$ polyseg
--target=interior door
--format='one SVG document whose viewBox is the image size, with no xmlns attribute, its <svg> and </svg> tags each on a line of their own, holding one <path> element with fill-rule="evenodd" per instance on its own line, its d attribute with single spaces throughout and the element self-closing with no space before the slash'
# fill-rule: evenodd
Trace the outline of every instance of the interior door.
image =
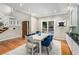
<svg viewBox="0 0 79 59">
<path fill-rule="evenodd" d="M 23 21 L 22 24 L 22 36 L 24 39 L 25 35 L 27 35 L 29 32 L 29 22 L 27 21 Z"/>
</svg>

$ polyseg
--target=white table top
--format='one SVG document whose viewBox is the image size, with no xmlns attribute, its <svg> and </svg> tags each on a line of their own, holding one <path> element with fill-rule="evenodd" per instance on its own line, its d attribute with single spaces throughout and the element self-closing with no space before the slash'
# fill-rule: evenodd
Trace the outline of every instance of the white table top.
<svg viewBox="0 0 79 59">
<path fill-rule="evenodd" d="M 39 34 L 33 35 L 33 39 L 35 40 L 42 41 L 46 36 L 47 38 L 48 34 L 42 33 L 39 37 Z"/>
<path fill-rule="evenodd" d="M 39 34 L 33 35 L 34 42 L 35 41 L 39 43 L 39 53 L 41 56 L 41 41 L 43 41 L 43 39 L 47 37 L 49 34 L 41 33 L 40 37 Z"/>
</svg>

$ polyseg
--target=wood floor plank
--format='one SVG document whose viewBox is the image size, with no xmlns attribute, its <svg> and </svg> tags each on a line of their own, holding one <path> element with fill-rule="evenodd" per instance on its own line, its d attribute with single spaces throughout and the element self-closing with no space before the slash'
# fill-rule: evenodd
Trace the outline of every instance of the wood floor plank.
<svg viewBox="0 0 79 59">
<path fill-rule="evenodd" d="M 61 41 L 61 54 L 64 55 L 72 55 L 72 53 L 65 39 L 61 40 L 62 39 L 56 39 L 54 40 Z"/>
<path fill-rule="evenodd" d="M 62 55 L 72 55 L 72 53 L 66 41 L 64 40 L 65 41 L 61 41 L 61 47 Z"/>
<path fill-rule="evenodd" d="M 14 39 L 3 41 L 0 42 L 0 55 L 5 53 L 16 48 L 21 45 L 27 42 L 26 41 L 24 38 L 16 38 Z"/>
</svg>

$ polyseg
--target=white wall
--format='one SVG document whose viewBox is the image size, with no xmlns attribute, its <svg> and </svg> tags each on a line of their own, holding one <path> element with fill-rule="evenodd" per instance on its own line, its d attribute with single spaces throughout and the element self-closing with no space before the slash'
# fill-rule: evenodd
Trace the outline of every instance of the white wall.
<svg viewBox="0 0 79 59">
<path fill-rule="evenodd" d="M 65 15 L 64 14 L 55 16 L 51 17 L 48 17 L 42 18 L 38 20 L 39 22 L 38 26 L 39 25 L 38 27 L 41 32 L 41 22 L 44 21 L 54 21 L 54 38 L 63 40 L 64 38 L 65 40 L 65 33 L 69 31 L 69 27 L 68 23 L 69 25 L 68 19 L 69 21 L 69 16 L 68 18 L 66 13 Z M 64 27 L 59 27 L 58 24 L 59 21 L 63 21 L 63 19 L 68 21 L 66 21 L 67 23 L 68 24 Z"/>
<path fill-rule="evenodd" d="M 59 39 L 64 40 L 65 38 L 65 33 L 69 31 L 69 26 L 68 28 L 69 24 L 68 26 L 69 23 L 67 22 L 69 19 L 69 18 L 64 19 L 65 20 L 67 20 L 66 22 L 66 26 L 62 27 L 59 27 L 58 24 L 59 21 L 63 21 L 63 19 L 64 18 L 60 16 L 56 16 L 58 17 L 55 17 L 54 22 L 54 35 L 56 39 Z"/>
<path fill-rule="evenodd" d="M 33 17 L 31 17 L 31 33 L 33 33 L 37 31 L 38 23 L 37 18 Z"/>
</svg>

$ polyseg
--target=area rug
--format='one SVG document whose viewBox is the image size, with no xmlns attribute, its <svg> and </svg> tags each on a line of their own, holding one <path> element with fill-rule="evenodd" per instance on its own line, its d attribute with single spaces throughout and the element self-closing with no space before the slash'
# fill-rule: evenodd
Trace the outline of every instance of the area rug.
<svg viewBox="0 0 79 59">
<path fill-rule="evenodd" d="M 26 50 L 26 46 L 25 48 L 26 44 L 25 44 L 21 46 L 20 45 L 17 49 L 16 47 L 15 49 L 8 52 L 3 55 L 27 55 Z M 53 40 L 52 49 L 51 49 L 49 54 L 52 55 L 61 55 L 61 41 Z M 43 48 L 41 56 L 42 55 L 47 55 L 47 52 L 46 48 Z M 34 55 L 38 55 L 40 54 L 36 54 Z"/>
<path fill-rule="evenodd" d="M 52 54 L 55 55 L 61 55 L 61 41 L 53 40 L 52 50 Z"/>
</svg>

